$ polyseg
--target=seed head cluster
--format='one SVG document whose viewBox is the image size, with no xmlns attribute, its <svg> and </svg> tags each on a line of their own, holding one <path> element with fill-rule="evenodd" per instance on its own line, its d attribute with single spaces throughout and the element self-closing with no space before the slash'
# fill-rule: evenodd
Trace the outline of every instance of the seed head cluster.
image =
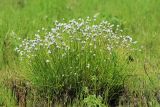
<svg viewBox="0 0 160 107">
<path fill-rule="evenodd" d="M 36 52 L 41 50 L 45 50 L 46 54 L 51 55 L 52 55 L 58 51 L 59 53 L 60 51 L 62 58 L 66 55 L 68 51 L 74 52 L 75 51 L 84 52 L 85 50 L 89 50 L 89 52 L 93 53 L 93 56 L 96 56 L 95 50 L 104 51 L 107 53 L 112 54 L 112 52 L 118 49 L 133 50 L 137 50 L 133 48 L 134 46 L 137 42 L 133 40 L 131 36 L 125 35 L 124 35 L 122 30 L 120 29 L 120 25 L 116 25 L 112 24 L 105 20 L 101 21 L 97 21 L 96 17 L 92 18 L 88 17 L 86 18 L 73 19 L 68 21 L 63 20 L 62 22 L 56 21 L 54 23 L 54 27 L 49 30 L 43 28 L 36 33 L 33 39 L 26 39 L 22 40 L 21 44 L 15 49 L 18 54 L 20 55 L 21 59 L 26 58 L 30 58 L 36 56 Z M 48 60 L 46 60 L 46 62 L 51 62 Z"/>
</svg>

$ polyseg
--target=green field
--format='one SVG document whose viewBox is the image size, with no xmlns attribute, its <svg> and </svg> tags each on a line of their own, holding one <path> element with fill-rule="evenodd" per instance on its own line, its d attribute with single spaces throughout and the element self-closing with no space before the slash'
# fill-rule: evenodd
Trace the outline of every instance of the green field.
<svg viewBox="0 0 160 107">
<path fill-rule="evenodd" d="M 17 107 L 18 105 L 21 107 L 69 107 L 116 107 L 159 107 L 160 105 L 160 25 L 160 1 L 158 0 L 0 0 L 0 107 Z M 93 38 L 88 37 L 86 41 L 84 51 L 81 50 L 81 45 L 80 41 L 84 39 L 81 30 L 86 29 L 81 27 L 72 34 L 67 32 L 71 28 L 67 28 L 66 32 L 61 31 L 52 35 L 51 37 L 57 34 L 61 36 L 55 39 L 57 42 L 55 46 L 51 47 L 51 51 L 54 50 L 54 52 L 51 56 L 45 53 L 48 52 L 48 48 L 41 48 L 37 51 L 33 52 L 36 56 L 34 56 L 29 59 L 25 58 L 21 61 L 21 55 L 14 50 L 21 45 L 23 40 L 29 40 L 28 45 L 32 44 L 32 40 L 37 39 L 35 34 L 39 33 L 41 39 L 46 42 L 41 46 L 49 46 L 45 40 L 45 36 L 52 32 L 52 28 L 59 26 L 63 27 L 63 23 L 65 23 L 64 27 L 68 27 L 70 23 L 74 24 L 79 20 L 84 19 L 84 24 L 88 16 L 93 19 L 96 15 L 96 21 L 87 23 L 83 27 L 94 27 L 94 25 L 101 27 L 100 23 L 106 20 L 112 25 L 119 26 L 123 33 L 116 33 L 115 27 L 112 28 L 113 32 L 110 36 L 117 35 L 130 35 L 137 44 L 132 46 L 138 50 L 134 51 L 129 51 L 128 48 L 120 47 L 111 50 L 111 53 L 105 51 L 109 43 L 112 44 L 116 44 L 116 39 L 112 40 L 107 36 L 105 41 L 105 35 L 109 35 L 110 33 L 98 33 L 96 37 L 97 42 L 92 41 Z M 63 42 L 71 48 L 67 50 L 65 55 L 63 57 L 64 50 L 59 48 L 63 46 Z M 88 32 L 93 36 L 95 30 L 91 29 L 85 32 Z M 63 22 L 62 25 L 53 25 L 57 19 L 58 23 Z M 125 37 L 122 37 L 123 40 L 120 39 L 117 44 L 121 45 Z M 94 49 L 92 45 L 96 44 L 98 48 Z M 95 28 L 100 32 L 102 28 Z M 21 50 L 22 52 L 24 48 L 22 44 Z M 77 37 L 81 39 L 76 41 Z M 72 20 L 74 22 L 68 22 Z"/>
</svg>

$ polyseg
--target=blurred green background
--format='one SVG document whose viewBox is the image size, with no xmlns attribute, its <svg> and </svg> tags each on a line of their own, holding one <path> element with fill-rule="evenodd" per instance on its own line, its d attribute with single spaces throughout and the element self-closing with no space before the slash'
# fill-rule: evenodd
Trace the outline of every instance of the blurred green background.
<svg viewBox="0 0 160 107">
<path fill-rule="evenodd" d="M 16 37 L 25 38 L 34 36 L 35 32 L 43 27 L 47 28 L 53 25 L 53 21 L 57 20 L 61 20 L 62 18 L 69 19 L 77 18 L 81 17 L 84 18 L 88 16 L 93 17 L 94 15 L 98 15 L 98 20 L 106 19 L 113 23 L 117 23 L 122 25 L 125 32 L 133 37 L 138 43 L 139 47 L 143 46 L 142 52 L 137 56 L 140 61 L 137 65 L 136 69 L 138 74 L 144 73 L 143 68 L 143 64 L 147 62 L 149 71 L 152 74 L 159 71 L 160 65 L 160 6 L 160 0 L 0 0 L 0 71 L 1 77 L 0 75 L 0 80 L 5 80 L 6 76 L 10 75 L 7 70 L 12 69 L 15 64 L 14 50 L 16 43 L 12 38 L 13 33 L 15 33 Z"/>
</svg>

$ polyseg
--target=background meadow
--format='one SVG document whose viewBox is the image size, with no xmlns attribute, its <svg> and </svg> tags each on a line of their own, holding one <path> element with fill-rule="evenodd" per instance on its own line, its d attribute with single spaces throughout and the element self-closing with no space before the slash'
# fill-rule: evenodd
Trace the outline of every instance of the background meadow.
<svg viewBox="0 0 160 107">
<path fill-rule="evenodd" d="M 102 106 L 126 106 L 124 105 L 143 107 L 159 107 L 160 96 L 159 87 L 160 80 L 159 76 L 160 62 L 160 49 L 159 45 L 160 41 L 160 22 L 159 24 L 160 16 L 159 12 L 160 10 L 160 1 L 152 0 L 0 0 L 0 75 L 0 106 L 12 107 L 17 105 L 24 106 L 23 101 L 17 102 L 17 96 L 22 97 L 26 90 L 28 91 L 26 99 L 27 107 L 40 107 L 38 106 L 51 107 L 54 105 L 59 106 L 90 106 L 96 107 L 96 105 Z M 74 59 L 75 52 L 69 54 L 74 58 L 69 58 L 74 63 L 65 63 L 69 60 L 63 60 L 62 63 L 57 61 L 56 65 L 52 66 L 52 64 L 48 65 L 44 65 L 43 58 L 48 57 L 46 54 L 39 54 L 43 56 L 34 59 L 30 66 L 27 61 L 21 62 L 18 55 L 15 51 L 15 48 L 20 45 L 22 40 L 26 39 L 33 39 L 38 30 L 43 28 L 48 29 L 53 28 L 55 19 L 61 22 L 64 17 L 67 22 L 72 19 L 85 18 L 88 16 L 92 17 L 96 15 L 97 17 L 97 22 L 101 22 L 102 20 L 106 20 L 115 25 L 120 25 L 120 27 L 124 32 L 125 35 L 131 35 L 132 39 L 139 42 L 135 45 L 142 51 L 136 51 L 126 55 L 118 53 L 106 56 L 111 58 L 106 64 L 100 61 L 106 57 L 104 53 L 96 58 L 97 63 L 91 60 L 87 60 L 93 65 L 92 70 L 96 69 L 96 65 L 100 66 L 100 71 L 104 71 L 109 67 L 109 73 L 115 78 L 107 79 L 111 76 L 103 77 L 103 72 L 100 76 L 92 72 L 92 73 L 83 66 L 77 70 L 73 69 L 69 71 L 77 71 L 76 74 L 80 71 L 86 71 L 75 79 L 74 76 L 63 78 L 59 76 L 56 82 L 54 80 L 54 76 L 49 76 L 52 74 L 52 70 L 58 71 L 54 69 L 62 64 L 66 68 L 72 64 L 77 67 L 78 65 Z M 78 82 L 82 82 L 82 84 L 75 84 Z M 74 93 L 73 96 L 67 93 Z M 24 93 L 19 96 L 19 92 Z M 45 32 L 41 31 L 43 36 Z M 35 79 L 36 76 L 41 79 Z M 43 80 L 42 78 L 46 78 L 48 80 Z M 64 82 L 65 86 L 61 86 Z M 97 89 L 101 89 L 101 91 L 97 91 Z M 83 60 L 78 60 L 78 61 L 83 62 Z M 96 53 L 100 52 L 98 49 Z M 100 49 L 103 49 L 103 45 Z M 87 78 L 81 78 L 85 76 Z M 116 63 L 116 66 L 113 64 Z M 61 75 L 61 73 L 57 74 Z M 56 85 L 52 83 L 56 83 Z M 52 88 L 57 87 L 59 88 Z"/>
</svg>

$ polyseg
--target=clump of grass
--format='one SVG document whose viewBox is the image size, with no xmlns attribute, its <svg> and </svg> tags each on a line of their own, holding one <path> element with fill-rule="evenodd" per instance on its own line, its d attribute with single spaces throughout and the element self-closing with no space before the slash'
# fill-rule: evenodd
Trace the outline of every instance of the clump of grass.
<svg viewBox="0 0 160 107">
<path fill-rule="evenodd" d="M 6 87 L 2 81 L 0 81 L 0 105 L 1 107 L 5 106 L 10 107 L 14 107 L 16 103 L 13 96 L 12 95 L 11 89 L 10 91 L 7 87 Z"/>
<path fill-rule="evenodd" d="M 136 41 L 133 41 L 132 37 L 124 34 L 119 25 L 112 24 L 107 21 L 97 21 L 95 16 L 94 18 L 87 17 L 86 19 L 79 18 L 68 21 L 64 20 L 62 22 L 54 21 L 54 27 L 49 30 L 42 28 L 42 30 L 38 30 L 34 38 L 30 39 L 24 39 L 20 45 L 15 49 L 19 56 L 21 68 L 25 68 L 22 71 L 23 76 L 28 80 L 37 91 L 36 95 L 40 97 L 49 102 L 61 101 L 65 103 L 72 101 L 76 98 L 85 98 L 88 94 L 96 95 L 100 95 L 105 103 L 115 101 L 112 103 L 117 103 L 117 100 L 112 100 L 115 99 L 114 93 L 120 94 L 119 92 L 124 89 L 123 81 L 127 75 L 131 73 L 128 66 L 128 58 L 136 49 L 135 47 Z M 84 94 L 84 87 L 88 88 L 88 92 Z"/>
</svg>

